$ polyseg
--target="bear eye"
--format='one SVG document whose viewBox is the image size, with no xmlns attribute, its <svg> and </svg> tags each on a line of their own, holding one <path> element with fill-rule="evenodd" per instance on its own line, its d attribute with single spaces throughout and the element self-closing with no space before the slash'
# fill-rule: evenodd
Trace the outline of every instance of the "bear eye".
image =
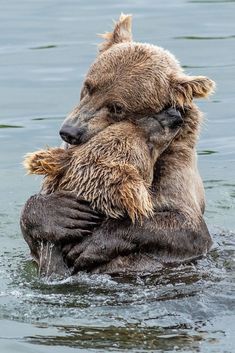
<svg viewBox="0 0 235 353">
<path fill-rule="evenodd" d="M 107 106 L 109 111 L 112 115 L 116 115 L 119 116 L 124 112 L 124 108 L 121 105 L 117 103 L 113 103 L 111 104 L 110 104 Z"/>
<path fill-rule="evenodd" d="M 90 96 L 94 91 L 94 87 L 90 84 L 92 83 L 86 82 L 84 85 L 84 86 L 86 93 L 88 93 Z"/>
</svg>

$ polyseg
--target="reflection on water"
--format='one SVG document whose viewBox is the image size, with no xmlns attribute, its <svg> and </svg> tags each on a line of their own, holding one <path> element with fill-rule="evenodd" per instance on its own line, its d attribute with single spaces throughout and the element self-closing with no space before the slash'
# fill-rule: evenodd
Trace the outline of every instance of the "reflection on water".
<svg viewBox="0 0 235 353">
<path fill-rule="evenodd" d="M 118 351 L 145 352 L 234 352 L 234 294 L 235 246 L 234 233 L 235 185 L 234 92 L 234 0 L 180 0 L 176 2 L 169 0 L 152 1 L 133 0 L 114 2 L 103 0 L 98 3 L 94 0 L 89 1 L 57 0 L 34 2 L 12 0 L 1 5 L 0 26 L 3 34 L 0 46 L 0 92 L 1 102 L 0 125 L 1 200 L 0 207 L 0 236 L 1 240 L 0 261 L 1 280 L 0 285 L 0 347 L 3 352 L 94 352 Z M 115 277 L 81 274 L 74 278 L 51 282 L 38 279 L 35 267 L 28 256 L 28 250 L 20 235 L 18 224 L 20 210 L 25 200 L 39 189 L 40 179 L 26 178 L 21 163 L 24 153 L 49 145 L 60 145 L 58 131 L 66 114 L 78 102 L 80 86 L 86 71 L 96 54 L 96 34 L 110 29 L 112 19 L 117 17 L 121 11 L 134 14 L 134 37 L 141 41 L 151 42 L 167 48 L 176 54 L 186 71 L 193 75 L 207 75 L 217 82 L 218 88 L 216 95 L 209 101 L 199 102 L 201 109 L 207 114 L 198 148 L 199 165 L 204 181 L 207 199 L 206 219 L 214 238 L 214 246 L 209 256 L 193 264 L 182 265 L 178 268 L 167 268 L 155 275 L 134 277 Z"/>
</svg>

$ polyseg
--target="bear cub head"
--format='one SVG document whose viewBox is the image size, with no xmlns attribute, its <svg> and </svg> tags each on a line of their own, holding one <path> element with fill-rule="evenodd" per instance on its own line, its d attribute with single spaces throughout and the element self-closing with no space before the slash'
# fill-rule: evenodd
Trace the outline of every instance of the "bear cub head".
<svg viewBox="0 0 235 353">
<path fill-rule="evenodd" d="M 153 204 L 151 196 L 151 186 L 153 178 L 153 170 L 157 159 L 179 132 L 183 121 L 180 112 L 173 108 L 169 108 L 159 113 L 149 116 L 142 116 L 138 118 L 138 125 L 130 121 L 121 121 L 110 125 L 83 144 L 65 149 L 59 148 L 51 148 L 28 154 L 24 162 L 26 168 L 30 174 L 40 174 L 45 175 L 43 186 L 43 191 L 48 194 L 59 190 L 75 192 L 81 198 L 90 202 L 92 207 L 109 217 L 117 218 L 128 215 L 133 222 L 153 214 Z"/>
</svg>

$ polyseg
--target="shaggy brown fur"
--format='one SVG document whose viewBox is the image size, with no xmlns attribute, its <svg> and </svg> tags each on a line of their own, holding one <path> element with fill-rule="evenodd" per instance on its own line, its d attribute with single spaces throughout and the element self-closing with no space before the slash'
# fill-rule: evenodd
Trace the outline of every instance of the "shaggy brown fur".
<svg viewBox="0 0 235 353">
<path fill-rule="evenodd" d="M 67 149 L 55 148 L 39 151 L 27 155 L 24 164 L 29 173 L 47 175 L 43 184 L 43 189 L 47 194 L 57 191 L 71 191 L 76 192 L 78 196 L 89 202 L 93 208 L 103 213 L 108 217 L 119 218 L 127 213 L 133 222 L 137 220 L 141 221 L 143 217 L 148 217 L 153 214 L 153 205 L 149 189 L 152 183 L 154 166 L 158 157 L 169 144 L 178 132 L 182 119 L 168 115 L 166 111 L 154 117 L 146 117 L 141 120 L 142 129 L 131 122 L 121 122 L 111 125 L 83 145 Z"/>
<path fill-rule="evenodd" d="M 202 115 L 192 99 L 206 97 L 214 91 L 214 82 L 203 76 L 189 76 L 184 73 L 179 63 L 172 54 L 160 47 L 144 43 L 133 42 L 131 30 L 131 16 L 122 15 L 116 24 L 112 32 L 104 35 L 105 41 L 101 45 L 99 54 L 89 70 L 84 82 L 79 103 L 68 116 L 64 124 L 80 130 L 79 143 L 87 142 L 101 131 L 120 120 L 131 121 L 138 126 L 140 117 L 151 115 L 169 106 L 182 107 L 183 125 L 180 132 L 170 145 L 159 158 L 154 167 L 154 172 L 151 190 L 155 207 L 153 217 L 144 220 L 141 226 L 137 221 L 134 225 L 130 220 L 110 219 L 93 231 L 92 237 L 77 244 L 66 258 L 74 267 L 75 272 L 82 269 L 89 270 L 93 268 L 94 272 L 104 272 L 137 271 L 144 270 L 151 271 L 158 270 L 159 263 L 185 260 L 206 253 L 210 248 L 212 241 L 203 218 L 204 206 L 204 191 L 202 181 L 197 169 L 196 144 L 202 119 Z M 32 210 L 29 216 L 26 211 L 22 215 L 22 229 L 29 244 L 34 244 L 33 240 L 40 235 L 41 229 L 31 232 L 30 227 L 34 220 L 35 214 L 41 210 L 40 201 L 35 197 L 26 204 L 26 210 Z M 153 254 L 156 259 L 149 261 L 149 254 Z M 31 246 L 32 251 L 37 252 L 36 246 Z"/>
<path fill-rule="evenodd" d="M 197 223 L 197 219 L 201 216 L 204 205 L 204 192 L 201 179 L 197 171 L 195 146 L 198 138 L 202 115 L 192 99 L 206 97 L 213 92 L 215 85 L 213 81 L 203 76 L 187 76 L 183 71 L 179 63 L 171 53 L 164 49 L 153 45 L 133 42 L 131 30 L 131 15 L 121 15 L 112 32 L 104 34 L 105 42 L 101 44 L 100 53 L 87 74 L 82 91 L 80 104 L 69 115 L 64 124 L 81 128 L 84 132 L 81 138 L 81 142 L 86 141 L 103 129 L 112 124 L 121 116 L 124 120 L 132 120 L 134 116 L 152 114 L 161 110 L 166 106 L 182 107 L 184 123 L 180 133 L 173 141 L 156 166 L 157 173 L 156 177 L 158 181 L 153 183 L 153 188 L 159 193 L 154 202 L 158 208 L 167 207 L 176 208 L 189 215 L 190 222 Z M 114 113 L 116 104 L 119 108 L 119 114 Z M 138 126 L 138 118 L 134 121 Z"/>
<path fill-rule="evenodd" d="M 128 225 L 122 229 L 122 224 L 116 224 L 114 228 L 110 222 L 99 229 L 93 235 L 93 242 L 83 244 L 70 255 L 72 259 L 77 258 L 75 264 L 75 271 L 84 268 L 103 262 L 108 264 L 100 268 L 100 272 L 127 270 L 135 270 L 140 262 L 141 254 L 134 262 L 124 257 L 115 258 L 116 254 L 115 248 L 119 249 L 119 255 L 125 254 L 133 252 L 136 248 L 133 244 L 141 242 L 138 248 L 143 254 L 155 251 L 158 259 L 171 261 L 175 258 L 183 259 L 206 253 L 212 244 L 203 216 L 205 205 L 204 189 L 197 167 L 196 145 L 202 120 L 202 115 L 192 99 L 206 97 L 212 93 L 215 87 L 215 83 L 207 77 L 186 75 L 175 57 L 168 51 L 154 45 L 132 41 L 131 24 L 131 15 L 122 15 L 111 33 L 104 35 L 105 40 L 97 57 L 86 76 L 81 94 L 81 101 L 68 116 L 64 124 L 84 130 L 79 142 L 86 141 L 103 129 L 112 124 L 120 117 L 127 120 L 134 116 L 139 116 L 161 111 L 164 107 L 173 105 L 182 109 L 183 125 L 180 132 L 161 156 L 155 164 L 152 186 L 152 193 L 155 206 L 155 212 L 152 220 L 144 220 L 144 224 L 139 227 L 132 227 Z M 112 241 L 107 246 L 106 253 L 102 249 L 102 245 L 110 232 L 113 232 Z M 128 245 L 121 236 L 127 232 L 132 240 Z M 117 104 L 119 114 L 115 113 Z M 134 122 L 138 125 L 138 119 Z M 107 261 L 113 258 L 112 262 Z"/>
<path fill-rule="evenodd" d="M 203 76 L 187 76 L 183 71 L 177 60 L 171 53 L 164 49 L 150 44 L 131 42 L 131 16 L 122 15 L 112 33 L 105 34 L 106 41 L 102 44 L 100 53 L 90 69 L 85 79 L 81 94 L 81 100 L 78 106 L 74 108 L 64 123 L 72 125 L 85 130 L 80 142 L 85 141 L 121 117 L 128 119 L 141 114 L 144 116 L 161 111 L 165 106 L 189 107 L 196 109 L 192 98 L 200 98 L 208 96 L 213 91 L 214 85 L 213 81 Z M 195 114 L 193 114 L 193 118 L 186 121 L 181 137 L 183 136 L 186 144 L 194 145 L 198 134 L 199 116 L 194 122 Z M 115 108 L 118 104 L 119 110 L 118 115 Z M 193 134 L 190 134 L 193 126 Z"/>
</svg>

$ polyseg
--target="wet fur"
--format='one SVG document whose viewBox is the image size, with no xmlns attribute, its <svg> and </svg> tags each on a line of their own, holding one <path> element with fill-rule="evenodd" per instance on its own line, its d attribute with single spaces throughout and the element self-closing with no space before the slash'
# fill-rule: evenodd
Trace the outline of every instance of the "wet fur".
<svg viewBox="0 0 235 353">
<path fill-rule="evenodd" d="M 205 209 L 204 190 L 197 167 L 196 146 L 203 117 L 193 100 L 195 98 L 204 98 L 213 93 L 216 83 L 204 76 L 190 76 L 186 75 L 175 57 L 167 50 L 150 44 L 133 42 L 131 30 L 131 16 L 122 14 L 114 27 L 113 31 L 102 36 L 105 40 L 100 47 L 100 51 L 95 61 L 91 66 L 85 79 L 80 102 L 67 117 L 65 124 L 70 124 L 84 129 L 83 141 L 87 140 L 115 122 L 115 117 L 108 112 L 108 102 L 118 102 L 124 109 L 124 119 L 131 122 L 134 118 L 134 123 L 138 125 L 138 117 L 158 112 L 167 106 L 174 106 L 180 109 L 184 122 L 180 132 L 157 162 L 155 166 L 155 173 L 152 184 L 152 188 L 158 195 L 154 197 L 155 209 L 165 208 L 178 209 L 187 216 L 192 225 L 197 225 Z"/>
<path fill-rule="evenodd" d="M 133 224 L 129 219 L 121 220 L 109 219 L 93 232 L 92 238 L 87 240 L 80 245 L 81 256 L 75 255 L 77 269 L 83 269 L 98 272 L 157 271 L 162 264 L 170 262 L 180 262 L 206 254 L 211 247 L 212 241 L 203 217 L 205 202 L 203 184 L 197 168 L 196 145 L 202 120 L 202 115 L 192 99 L 206 97 L 213 92 L 215 85 L 213 81 L 203 76 L 189 76 L 184 73 L 179 63 L 171 53 L 159 47 L 144 43 L 137 43 L 132 41 L 131 25 L 131 16 L 122 15 L 114 27 L 113 31 L 103 36 L 105 40 L 100 47 L 100 51 L 95 61 L 91 66 L 85 80 L 81 95 L 81 101 L 68 116 L 65 122 L 84 129 L 83 142 L 90 139 L 115 121 L 115 117 L 109 112 L 108 103 L 116 101 L 124 107 L 124 114 L 126 121 L 134 116 L 151 114 L 171 105 L 181 107 L 184 123 L 180 133 L 160 157 L 155 164 L 151 191 L 155 206 L 153 218 L 145 220 L 142 225 L 138 223 Z M 31 200 L 32 209 L 35 201 Z"/>
<path fill-rule="evenodd" d="M 138 127 L 129 122 L 120 122 L 110 126 L 91 139 L 85 144 L 64 150 L 60 148 L 51 148 L 28 154 L 25 159 L 24 164 L 29 174 L 37 174 L 46 175 L 43 185 L 43 191 L 47 194 L 57 191 L 73 191 L 81 198 L 90 202 L 92 207 L 106 215 L 107 217 L 116 218 L 122 217 L 127 213 L 132 222 L 138 221 L 142 222 L 143 217 L 148 217 L 153 215 L 153 203 L 151 198 L 150 189 L 152 181 L 154 165 L 158 156 L 169 144 L 178 131 L 178 129 L 163 131 L 162 127 L 159 132 L 159 137 L 154 146 L 150 149 L 147 143 L 150 137 L 145 135 Z M 148 125 L 148 118 L 146 118 L 146 125 Z"/>
</svg>

